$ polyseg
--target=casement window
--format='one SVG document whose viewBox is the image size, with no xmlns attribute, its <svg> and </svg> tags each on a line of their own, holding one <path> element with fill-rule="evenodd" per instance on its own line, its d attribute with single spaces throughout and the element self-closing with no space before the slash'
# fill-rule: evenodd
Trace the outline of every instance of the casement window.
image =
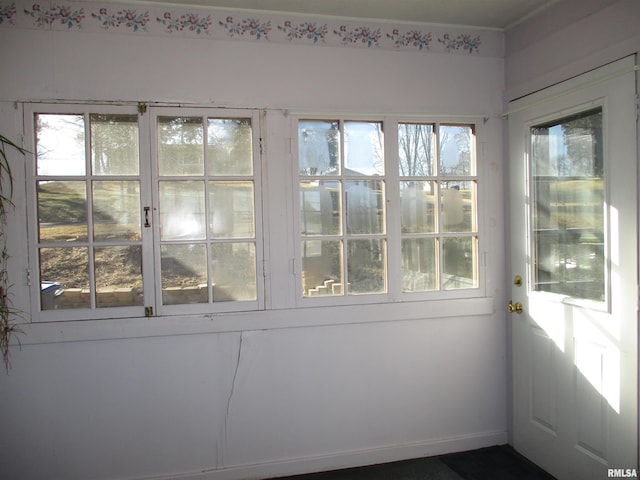
<svg viewBox="0 0 640 480">
<path fill-rule="evenodd" d="M 30 242 L 32 249 L 30 266 L 34 317 L 43 320 L 105 318 L 165 314 L 254 310 L 262 308 L 264 286 L 258 281 L 262 255 L 260 197 L 259 116 L 257 112 L 207 109 L 141 108 L 122 106 L 32 105 L 26 109 L 26 130 L 33 139 L 32 156 L 27 168 L 30 190 L 29 212 Z"/>
<path fill-rule="evenodd" d="M 476 296 L 480 295 L 478 207 L 478 181 L 475 146 L 476 124 L 402 122 L 397 120 L 304 119 L 297 119 L 298 216 L 300 279 L 299 300 L 304 304 L 336 304 Z"/>
</svg>

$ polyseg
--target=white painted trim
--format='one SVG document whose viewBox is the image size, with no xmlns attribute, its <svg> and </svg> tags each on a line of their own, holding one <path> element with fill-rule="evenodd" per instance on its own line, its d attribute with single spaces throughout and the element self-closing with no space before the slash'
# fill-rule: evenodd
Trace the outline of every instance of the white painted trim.
<svg viewBox="0 0 640 480">
<path fill-rule="evenodd" d="M 50 343 L 57 343 L 185 335 L 223 333 L 253 330 L 266 330 L 288 328 L 301 328 L 404 321 L 415 321 L 454 317 L 477 317 L 494 313 L 493 297 L 480 298 L 358 305 L 310 308 L 300 308 L 215 314 L 69 321 L 64 322 L 58 321 L 26 324 L 19 326 L 26 333 L 20 337 L 22 346 Z"/>
<path fill-rule="evenodd" d="M 507 431 L 495 431 L 471 434 L 407 444 L 318 456 L 299 458 L 274 462 L 237 466 L 164 476 L 140 477 L 136 480 L 163 480 L 186 479 L 211 480 L 233 480 L 269 478 L 365 466 L 432 456 L 500 445 L 507 443 Z"/>
</svg>

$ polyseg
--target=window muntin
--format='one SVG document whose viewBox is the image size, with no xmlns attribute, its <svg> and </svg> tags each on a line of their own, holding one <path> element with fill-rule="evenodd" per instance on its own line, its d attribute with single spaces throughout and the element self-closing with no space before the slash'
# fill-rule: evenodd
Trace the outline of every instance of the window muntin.
<svg viewBox="0 0 640 480">
<path fill-rule="evenodd" d="M 429 123 L 402 123 L 398 124 L 398 163 L 400 190 L 402 292 L 414 293 L 476 288 L 478 283 L 477 181 L 475 155 L 475 128 L 471 125 L 464 125 Z"/>
<path fill-rule="evenodd" d="M 144 305 L 143 294 L 140 216 L 140 188 L 138 146 L 139 131 L 136 115 L 92 114 L 86 113 L 36 113 L 35 118 L 36 146 L 35 169 L 37 173 L 34 184 L 36 192 L 40 299 L 40 309 L 100 309 L 111 306 L 130 307 Z"/>
<path fill-rule="evenodd" d="M 89 108 L 55 105 L 28 109 L 33 116 L 34 160 L 30 173 L 34 206 L 36 254 L 32 263 L 41 292 L 34 308 L 44 313 L 36 316 L 45 320 L 137 316 L 144 314 L 143 306 L 152 306 L 157 314 L 257 309 L 264 288 L 256 282 L 260 257 L 257 206 L 259 195 L 254 176 L 259 170 L 256 146 L 258 114 L 241 112 L 236 119 L 228 110 L 221 116 L 198 109 L 149 109 L 150 116 L 139 115 L 134 108 L 97 106 Z M 179 305 L 191 304 L 187 310 Z"/>
<path fill-rule="evenodd" d="M 158 179 L 161 259 L 160 266 L 162 291 L 160 297 L 164 305 L 195 303 L 200 304 L 227 302 L 257 301 L 258 291 L 257 281 L 255 191 L 251 118 L 224 118 L 162 115 L 157 117 L 159 174 Z"/>
<path fill-rule="evenodd" d="M 381 178 L 385 171 L 384 140 L 381 122 L 322 120 L 301 120 L 298 125 L 299 153 L 298 157 L 302 270 L 302 293 L 304 297 L 331 296 L 335 297 L 386 293 L 387 244 L 385 215 L 386 205 L 385 180 Z"/>
<path fill-rule="evenodd" d="M 341 119 L 300 119 L 297 123 L 298 132 L 299 208 L 302 299 L 317 297 L 344 298 L 367 295 L 400 295 L 407 299 L 429 298 L 433 293 L 475 290 L 479 288 L 478 227 L 478 182 L 475 149 L 475 124 L 402 122 L 394 121 L 364 122 Z M 382 136 L 382 131 L 393 129 L 393 135 Z"/>
</svg>

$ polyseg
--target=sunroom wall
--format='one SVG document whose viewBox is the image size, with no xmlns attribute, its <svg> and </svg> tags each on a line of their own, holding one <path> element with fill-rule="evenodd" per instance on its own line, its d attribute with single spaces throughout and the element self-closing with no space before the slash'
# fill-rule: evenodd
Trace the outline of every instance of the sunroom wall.
<svg viewBox="0 0 640 480">
<path fill-rule="evenodd" d="M 54 4 L 39 4 L 50 15 L 38 25 L 33 3 L 17 3 L 13 15 L 0 17 L 0 59 L 5 67 L 0 78 L 0 133 L 19 139 L 23 132 L 22 102 L 137 102 L 265 109 L 266 174 L 265 184 L 267 283 L 267 310 L 251 313 L 25 324 L 21 348 L 13 347 L 11 372 L 0 375 L 3 433 L 0 437 L 0 461 L 8 478 L 168 478 L 180 474 L 195 478 L 256 478 L 380 462 L 486 446 L 506 441 L 506 366 L 505 362 L 503 188 L 502 165 L 503 54 L 501 32 L 419 25 L 366 24 L 380 34 L 377 41 L 345 43 L 341 31 L 355 32 L 360 26 L 349 19 L 255 16 L 260 23 L 272 22 L 267 37 L 229 32 L 229 26 L 250 17 L 243 12 L 197 10 L 200 15 L 211 15 L 210 33 L 167 29 L 165 10 L 150 6 L 147 27 L 101 26 L 102 6 L 91 3 L 69 3 L 69 12 L 85 9 L 80 25 L 62 23 Z M 355 307 L 295 308 L 296 281 L 290 266 L 295 238 L 293 228 L 292 113 L 298 111 L 384 115 L 437 115 L 450 118 L 472 117 L 481 119 L 483 135 L 478 147 L 484 183 L 481 193 L 486 299 L 473 302 L 431 303 Z M 16 180 L 13 210 L 7 227 L 14 303 L 30 320 L 26 268 L 28 253 L 23 158 L 11 154 Z M 286 26 L 305 23 L 328 24 L 325 39 L 287 38 Z M 399 36 L 414 30 L 422 33 L 422 44 L 395 46 Z M 190 12 L 174 6 L 169 15 L 173 20 Z"/>
</svg>

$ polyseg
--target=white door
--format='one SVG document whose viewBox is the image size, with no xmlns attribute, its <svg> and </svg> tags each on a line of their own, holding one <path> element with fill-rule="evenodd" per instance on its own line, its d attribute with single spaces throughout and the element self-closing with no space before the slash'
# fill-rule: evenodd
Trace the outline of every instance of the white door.
<svg viewBox="0 0 640 480">
<path fill-rule="evenodd" d="M 626 469 L 623 473 L 638 474 L 638 408 L 637 401 L 638 281 L 636 111 L 634 59 L 629 57 L 509 104 L 509 149 L 511 228 L 511 296 L 509 321 L 512 327 L 513 445 L 520 452 L 561 480 L 608 479 L 610 469 Z"/>
</svg>

